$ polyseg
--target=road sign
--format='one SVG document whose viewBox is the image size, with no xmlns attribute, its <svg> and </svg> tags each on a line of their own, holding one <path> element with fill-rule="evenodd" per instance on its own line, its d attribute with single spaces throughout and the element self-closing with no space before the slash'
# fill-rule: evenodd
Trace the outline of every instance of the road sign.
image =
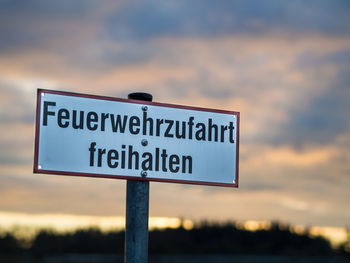
<svg viewBox="0 0 350 263">
<path fill-rule="evenodd" d="M 239 112 L 237 112 L 141 101 L 39 89 L 37 97 L 37 111 L 34 168 L 35 173 L 98 177 L 195 184 L 238 187 Z"/>
</svg>

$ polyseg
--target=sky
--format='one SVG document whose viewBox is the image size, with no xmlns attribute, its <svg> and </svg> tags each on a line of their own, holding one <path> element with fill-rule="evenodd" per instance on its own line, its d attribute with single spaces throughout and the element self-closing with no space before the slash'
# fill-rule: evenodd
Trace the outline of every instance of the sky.
<svg viewBox="0 0 350 263">
<path fill-rule="evenodd" d="M 69 0 L 51 1 L 40 0 L 22 1 L 0 0 L 0 211 L 2 215 L 68 215 L 100 217 L 124 217 L 125 211 L 126 181 L 120 180 L 33 174 L 35 105 L 37 89 L 49 89 L 125 98 L 130 92 L 141 91 L 153 94 L 153 101 L 234 111 L 241 113 L 240 132 L 239 188 L 188 185 L 152 182 L 150 186 L 150 217 L 160 217 L 223 221 L 232 220 L 276 220 L 297 225 L 348 227 L 350 222 L 350 38 L 350 3 L 344 0 L 296 1 L 267 0 L 249 1 L 109 1 Z"/>
</svg>

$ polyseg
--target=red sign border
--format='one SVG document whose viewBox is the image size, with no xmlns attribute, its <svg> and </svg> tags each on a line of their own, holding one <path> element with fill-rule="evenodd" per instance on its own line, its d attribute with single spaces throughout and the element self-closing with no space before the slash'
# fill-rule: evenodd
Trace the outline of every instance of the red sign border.
<svg viewBox="0 0 350 263">
<path fill-rule="evenodd" d="M 201 185 L 218 186 L 229 187 L 234 187 L 238 188 L 239 170 L 239 142 L 240 128 L 239 130 L 240 122 L 240 112 L 206 108 L 191 106 L 187 106 L 164 103 L 143 101 L 117 98 L 113 97 L 86 94 L 54 90 L 38 89 L 37 92 L 36 120 L 35 129 L 34 165 L 32 173 L 45 174 L 65 175 L 70 176 L 95 177 L 101 178 L 120 179 L 146 181 L 164 182 L 173 183 L 190 184 Z M 211 112 L 234 115 L 237 117 L 237 127 L 236 150 L 236 178 L 235 183 L 220 183 L 210 182 L 194 181 L 170 179 L 152 178 L 135 177 L 116 175 L 100 174 L 90 173 L 70 172 L 56 171 L 52 170 L 38 169 L 39 140 L 40 128 L 40 121 L 41 101 L 42 95 L 44 93 L 60 95 L 66 96 L 87 98 L 101 100 L 114 101 L 154 106 L 176 108 L 199 111 Z"/>
</svg>

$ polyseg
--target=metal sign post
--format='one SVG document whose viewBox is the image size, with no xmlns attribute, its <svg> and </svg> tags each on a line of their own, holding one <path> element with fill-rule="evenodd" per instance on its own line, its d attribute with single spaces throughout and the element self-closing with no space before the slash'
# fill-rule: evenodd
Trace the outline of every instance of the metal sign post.
<svg viewBox="0 0 350 263">
<path fill-rule="evenodd" d="M 126 205 L 125 247 L 124 258 L 126 263 L 146 263 L 148 260 L 148 228 L 149 206 L 149 181 L 141 181 L 127 180 Z M 145 93 L 132 93 L 127 96 L 130 99 L 146 101 L 152 101 L 152 95 Z"/>
</svg>

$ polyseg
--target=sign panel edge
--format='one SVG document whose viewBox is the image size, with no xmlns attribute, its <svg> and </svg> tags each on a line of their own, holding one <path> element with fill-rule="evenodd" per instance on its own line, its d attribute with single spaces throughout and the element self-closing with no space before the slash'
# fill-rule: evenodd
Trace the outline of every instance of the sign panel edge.
<svg viewBox="0 0 350 263">
<path fill-rule="evenodd" d="M 140 101 L 95 95 L 94 95 L 52 90 L 38 89 L 37 92 L 36 118 L 35 129 L 34 163 L 33 173 L 44 174 L 69 175 L 90 177 L 109 178 L 133 180 L 139 180 L 161 182 L 181 183 L 188 184 L 233 187 L 238 187 L 239 177 L 239 144 L 240 112 L 234 111 L 220 110 L 210 109 L 192 106 L 187 106 L 153 102 Z M 224 114 L 235 115 L 237 119 L 236 122 L 237 131 L 236 136 L 236 152 L 235 169 L 234 182 L 230 183 L 209 182 L 199 181 L 181 180 L 175 179 L 153 178 L 131 177 L 122 175 L 118 175 L 78 172 L 69 172 L 39 169 L 38 165 L 39 147 L 40 142 L 39 139 L 40 136 L 41 108 L 42 97 L 45 93 L 65 96 L 74 97 L 78 97 L 92 99 L 123 102 L 164 107 L 177 108 L 189 110 L 202 111 Z"/>
</svg>

